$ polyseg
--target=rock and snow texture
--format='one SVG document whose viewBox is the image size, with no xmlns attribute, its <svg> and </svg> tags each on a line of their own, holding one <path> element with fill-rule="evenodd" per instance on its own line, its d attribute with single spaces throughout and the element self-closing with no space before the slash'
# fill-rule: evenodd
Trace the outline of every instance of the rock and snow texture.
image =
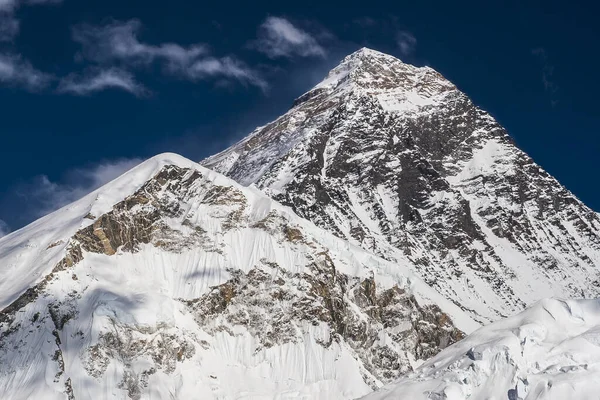
<svg viewBox="0 0 600 400">
<path fill-rule="evenodd" d="M 414 272 L 444 296 L 483 324 L 514 313 L 543 297 L 600 297 L 600 218 L 514 145 L 507 133 L 490 115 L 478 108 L 452 84 L 431 68 L 416 68 L 388 55 L 363 48 L 349 56 L 321 83 L 298 99 L 291 110 L 275 121 L 256 130 L 244 140 L 221 153 L 203 161 L 203 165 L 229 176 L 244 185 L 254 185 L 315 224 L 365 249 L 390 260 L 409 259 Z"/>
<path fill-rule="evenodd" d="M 478 326 L 468 316 L 413 275 L 407 265 L 392 263 L 342 240 L 299 217 L 258 190 L 242 186 L 177 155 L 167 154 L 155 157 L 84 198 L 0 240 L 0 310 L 0 399 L 239 399 L 312 398 L 345 399 L 359 397 L 398 378 Z"/>
<path fill-rule="evenodd" d="M 515 147 L 504 130 L 447 80 L 430 68 L 415 68 L 387 55 L 363 49 L 347 57 L 324 81 L 298 99 L 290 111 L 224 152 L 204 161 L 206 168 L 172 153 L 151 159 L 80 200 L 0 240 L 0 398 L 5 399 L 314 399 L 348 399 L 363 396 L 405 374 L 431 383 L 446 373 L 430 362 L 415 375 L 409 375 L 426 360 L 487 322 L 516 312 L 544 297 L 599 297 L 600 218 Z M 561 358 L 556 371 L 542 360 L 522 368 L 504 360 L 544 356 L 534 346 L 559 348 L 560 332 L 543 333 L 542 327 L 511 333 L 523 339 L 521 358 L 508 332 L 497 340 L 511 351 L 493 343 L 488 350 L 478 338 L 496 332 L 491 328 L 468 339 L 477 350 L 454 353 L 463 343 L 436 360 L 456 359 L 444 387 L 426 388 L 438 399 L 484 389 L 491 371 L 500 371 L 510 400 L 556 385 L 547 375 L 585 374 L 585 357 L 574 349 L 573 367 Z M 593 303 L 570 302 L 568 339 L 593 341 Z M 465 354 L 479 362 L 461 381 Z M 537 306 L 558 317 L 561 303 L 547 302 Z M 499 327 L 526 326 L 520 320 L 510 319 Z M 552 322 L 534 312 L 540 326 Z M 590 326 L 586 335 L 576 326 Z"/>
<path fill-rule="evenodd" d="M 599 398 L 600 388 L 600 300 L 543 300 L 520 314 L 482 328 L 457 344 L 446 349 L 428 361 L 416 371 L 404 377 L 399 381 L 365 397 L 364 400 L 421 399 L 446 399 L 450 400 L 479 399 L 538 400 L 563 399 L 591 400 Z"/>
</svg>

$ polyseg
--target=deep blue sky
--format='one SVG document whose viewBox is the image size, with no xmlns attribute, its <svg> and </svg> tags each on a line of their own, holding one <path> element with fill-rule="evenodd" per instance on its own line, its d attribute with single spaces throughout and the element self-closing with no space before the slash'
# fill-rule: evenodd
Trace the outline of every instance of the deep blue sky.
<svg viewBox="0 0 600 400">
<path fill-rule="evenodd" d="M 454 2 L 439 1 L 381 2 L 268 2 L 222 2 L 131 0 L 63 0 L 62 4 L 30 5 L 16 1 L 14 9 L 0 13 L 1 56 L 8 57 L 21 71 L 0 79 L 1 131 L 0 158 L 0 217 L 13 231 L 55 207 L 85 192 L 119 169 L 161 152 L 174 151 L 197 161 L 216 152 L 287 110 L 294 99 L 315 84 L 345 55 L 365 45 L 418 65 L 429 65 L 443 74 L 506 127 L 519 146 L 592 208 L 600 211 L 600 188 L 598 184 L 600 145 L 600 82 L 597 71 L 600 30 L 597 20 L 598 7 L 589 2 L 542 1 Z M 167 71 L 170 65 L 158 46 L 172 42 L 189 50 L 191 45 L 202 44 L 210 48 L 201 56 L 222 62 L 227 57 L 255 74 L 253 79 L 206 75 L 194 80 L 184 71 Z M 88 40 L 86 47 L 73 39 L 73 29 L 87 32 L 121 24 L 134 19 L 140 24 L 137 40 L 147 46 L 142 58 L 125 60 L 93 48 L 95 39 Z M 270 17 L 281 17 L 310 37 L 322 52 L 298 51 L 278 58 L 261 53 L 257 38 L 266 31 L 258 29 Z M 118 67 L 145 89 L 132 93 L 110 87 L 83 95 L 67 90 L 70 73 L 91 76 L 100 71 Z M 47 78 L 47 85 L 33 83 L 24 76 L 34 71 Z M 415 37 L 414 49 L 401 49 L 397 38 Z M 6 33 L 9 21 L 20 21 L 19 32 Z"/>
</svg>

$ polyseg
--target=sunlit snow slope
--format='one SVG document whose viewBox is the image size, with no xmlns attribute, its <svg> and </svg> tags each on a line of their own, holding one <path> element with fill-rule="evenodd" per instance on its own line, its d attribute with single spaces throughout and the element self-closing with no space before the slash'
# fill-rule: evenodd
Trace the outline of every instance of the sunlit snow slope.
<svg viewBox="0 0 600 400">
<path fill-rule="evenodd" d="M 585 400 L 599 399 L 600 390 L 600 300 L 544 300 L 516 316 L 496 322 L 477 331 L 459 343 L 444 350 L 413 373 L 371 395 L 366 396 L 363 400 L 422 399 L 445 399 L 452 400 L 475 399 L 546 400 L 570 399 Z"/>
<path fill-rule="evenodd" d="M 544 297 L 600 297 L 600 218 L 514 145 L 508 134 L 489 114 L 475 106 L 468 97 L 430 67 L 419 68 L 377 51 L 362 49 L 345 58 L 321 83 L 299 98 L 288 112 L 223 152 L 205 160 L 203 164 L 246 185 L 252 184 L 293 209 L 296 213 L 338 236 L 391 260 L 409 258 L 414 272 L 448 299 L 482 322 L 495 320 L 513 313 Z"/>
<path fill-rule="evenodd" d="M 247 188 L 179 156 L 167 153 L 149 160 L 86 197 L 0 240 L 0 399 L 278 399 L 297 398 L 347 399 L 361 396 L 399 377 L 478 326 L 468 316 L 415 277 L 404 264 L 388 262 L 340 239 L 304 220 L 255 189 Z"/>
</svg>

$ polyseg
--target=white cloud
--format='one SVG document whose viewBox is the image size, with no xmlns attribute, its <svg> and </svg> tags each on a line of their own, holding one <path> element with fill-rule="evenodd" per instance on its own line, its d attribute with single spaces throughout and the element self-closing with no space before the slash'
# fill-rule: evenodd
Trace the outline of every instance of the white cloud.
<svg viewBox="0 0 600 400">
<path fill-rule="evenodd" d="M 159 64 L 165 73 L 179 78 L 192 80 L 217 79 L 234 80 L 244 84 L 248 84 L 258 86 L 264 90 L 267 85 L 258 72 L 233 57 L 226 57 L 218 58 L 210 55 L 208 46 L 200 43 L 184 46 L 174 43 L 165 43 L 154 45 L 141 42 L 138 38 L 142 25 L 139 20 L 134 19 L 125 22 L 113 21 L 103 26 L 79 25 L 73 29 L 73 39 L 82 45 L 82 57 L 102 65 L 112 65 L 117 64 L 131 68 L 142 67 L 147 67 L 154 63 Z"/>
<path fill-rule="evenodd" d="M 50 75 L 36 69 L 27 61 L 18 55 L 12 55 L 0 54 L 0 83 L 9 86 L 22 87 L 31 91 L 37 91 L 47 86 L 52 79 Z"/>
<path fill-rule="evenodd" d="M 9 233 L 10 233 L 10 229 L 8 225 L 2 220 L 0 218 L 0 238 L 1 238 Z"/>
<path fill-rule="evenodd" d="M 0 10 L 7 12 L 14 12 L 19 6 L 24 5 L 29 5 L 52 4 L 57 4 L 62 3 L 62 0 L 0 0 Z"/>
<path fill-rule="evenodd" d="M 43 216 L 81 198 L 94 190 L 116 178 L 128 170 L 139 164 L 143 160 L 136 158 L 131 159 L 121 159 L 109 161 L 105 161 L 95 165 L 73 169 L 67 173 L 61 182 L 53 182 L 45 175 L 41 175 L 35 178 L 30 182 L 22 185 L 16 189 L 18 195 L 28 201 L 30 216 L 36 218 Z"/>
<path fill-rule="evenodd" d="M 0 84 L 6 86 L 17 87 L 21 87 L 31 91 L 37 91 L 47 86 L 52 79 L 50 75 L 36 69 L 26 60 L 17 54 L 6 54 L 0 54 Z M 0 0 L 0 42 L 12 42 L 19 32 L 20 26 L 19 20 L 15 17 L 15 13 L 21 5 L 30 5 L 52 3 L 60 3 L 62 0 Z"/>
<path fill-rule="evenodd" d="M 91 191 L 111 181 L 142 162 L 143 160 L 139 158 L 120 158 L 122 159 L 104 161 L 92 166 L 76 168 L 67 174 L 68 178 L 72 180 L 77 179 L 82 180 L 82 186 L 85 191 Z"/>
<path fill-rule="evenodd" d="M 17 1 L 15 0 L 0 0 L 0 11 L 7 12 L 13 12 L 17 5 Z"/>
<path fill-rule="evenodd" d="M 124 22 L 114 21 L 103 26 L 94 26 L 86 24 L 80 25 L 73 29 L 73 39 L 82 45 L 84 57 L 98 62 L 117 61 L 125 61 L 133 63 L 149 64 L 158 59 L 181 66 L 189 64 L 207 52 L 206 46 L 202 44 L 196 44 L 185 47 L 172 43 L 168 43 L 157 45 L 142 44 L 137 38 L 142 26 L 139 20 L 134 19 Z"/>
<path fill-rule="evenodd" d="M 396 42 L 400 50 L 401 54 L 406 56 L 411 55 L 416 50 L 417 40 L 414 35 L 407 31 L 399 31 L 396 36 Z"/>
<path fill-rule="evenodd" d="M 268 88 L 268 84 L 259 74 L 237 59 L 230 57 L 217 58 L 211 57 L 205 57 L 183 68 L 173 65 L 169 67 L 170 71 L 176 74 L 191 80 L 202 80 L 210 78 L 231 78 L 243 84 L 250 84 L 259 87 L 264 91 Z"/>
<path fill-rule="evenodd" d="M 149 91 L 141 84 L 137 82 L 132 74 L 116 67 L 104 69 L 91 69 L 82 75 L 76 74 L 72 74 L 62 79 L 57 90 L 62 93 L 70 93 L 78 95 L 85 95 L 109 89 L 116 89 L 128 92 L 140 97 L 149 94 Z"/>
<path fill-rule="evenodd" d="M 320 45 L 315 37 L 307 32 L 298 28 L 286 19 L 279 17 L 268 17 L 259 28 L 258 39 L 251 43 L 250 46 L 272 58 L 302 56 L 300 57 L 307 57 L 311 56 L 326 57 L 326 50 Z"/>
</svg>

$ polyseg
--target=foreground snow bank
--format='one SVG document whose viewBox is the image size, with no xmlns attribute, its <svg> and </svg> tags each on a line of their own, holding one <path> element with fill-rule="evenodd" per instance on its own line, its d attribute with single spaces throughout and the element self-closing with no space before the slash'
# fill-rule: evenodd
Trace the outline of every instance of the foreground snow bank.
<svg viewBox="0 0 600 400">
<path fill-rule="evenodd" d="M 598 399 L 600 391 L 600 300 L 565 300 L 548 299 L 539 302 L 521 313 L 479 329 L 462 341 L 448 348 L 427 362 L 415 372 L 375 393 L 365 396 L 363 400 L 402 399 L 505 399 L 513 400 L 574 399 Z"/>
</svg>

